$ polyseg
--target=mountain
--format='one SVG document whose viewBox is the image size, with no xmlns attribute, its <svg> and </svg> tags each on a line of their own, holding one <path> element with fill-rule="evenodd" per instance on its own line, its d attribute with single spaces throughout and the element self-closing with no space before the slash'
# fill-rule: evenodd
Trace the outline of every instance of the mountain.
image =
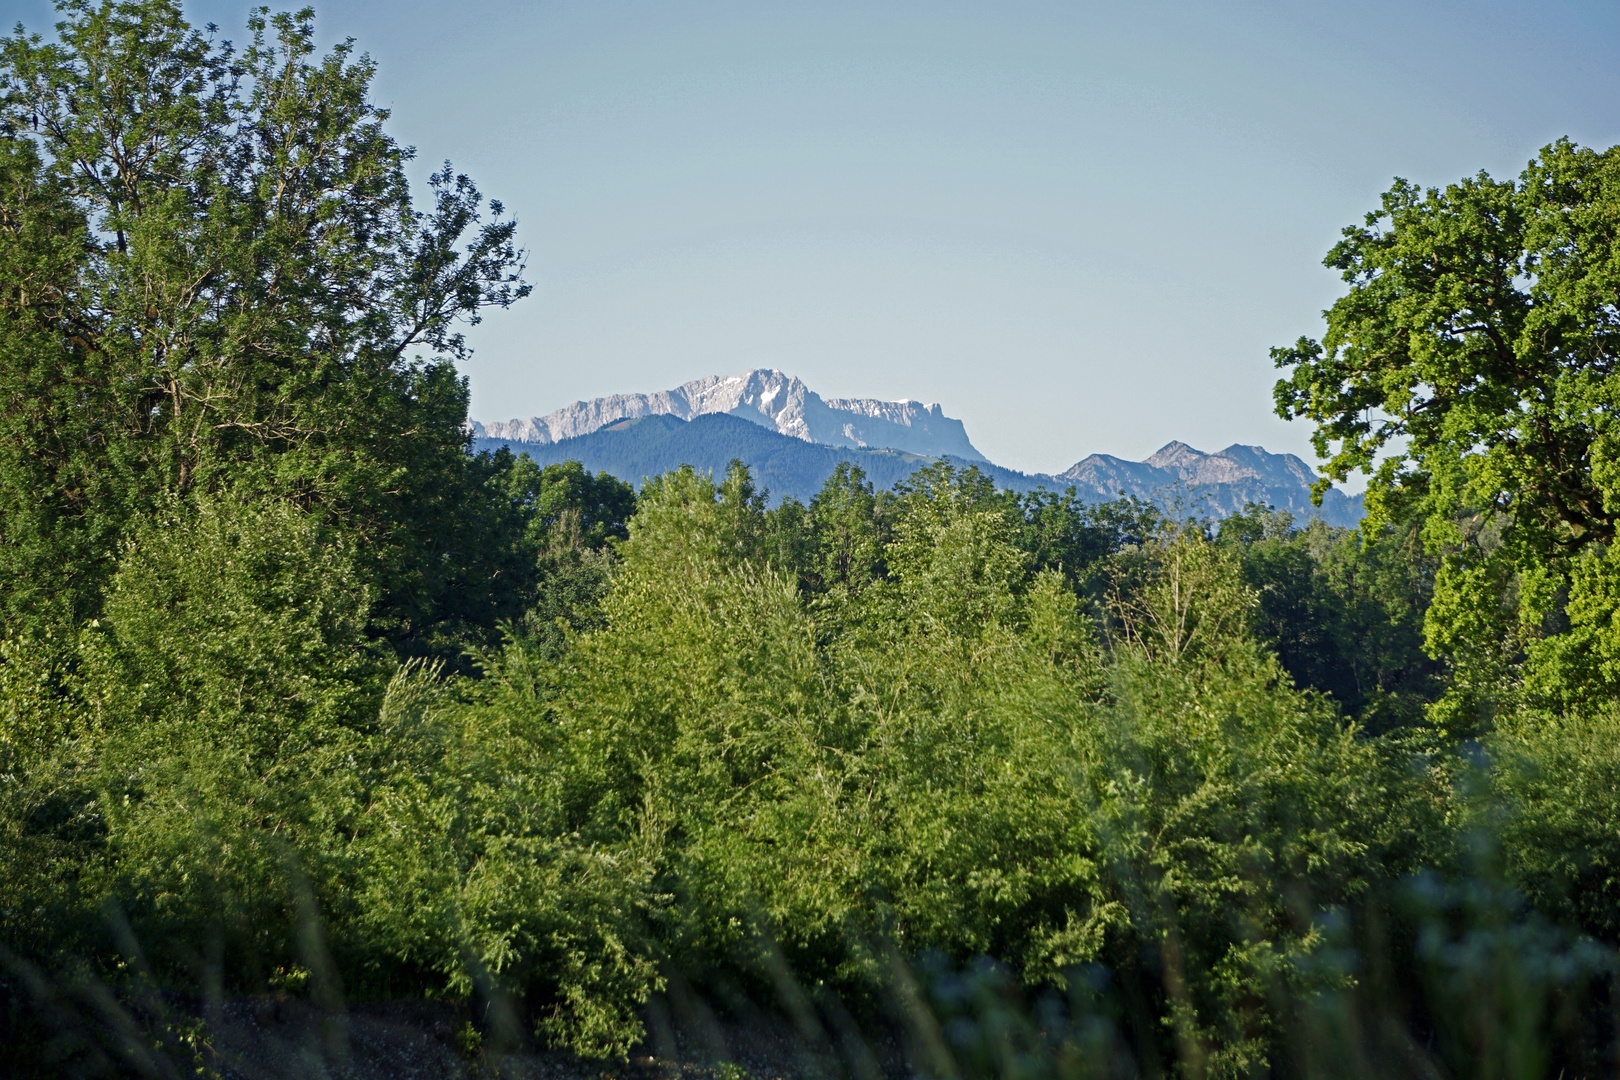
<svg viewBox="0 0 1620 1080">
<path fill-rule="evenodd" d="M 474 436 L 474 451 L 493 450 L 506 445 L 515 453 L 527 453 L 539 466 L 578 459 L 588 471 L 609 473 L 637 486 L 645 479 L 687 464 L 720 478 L 734 458 L 748 463 L 757 486 L 768 489 L 777 498 L 790 496 L 808 503 L 842 460 L 858 464 L 877 488 L 888 489 L 933 459 L 899 450 L 832 447 L 787 436 L 737 416 L 722 413 L 700 415 L 689 421 L 665 413 L 622 420 L 587 434 L 543 444 Z"/>
<path fill-rule="evenodd" d="M 715 376 L 689 382 L 673 390 L 649 394 L 616 395 L 579 402 L 542 417 L 472 425 L 474 437 L 543 445 L 590 434 L 622 420 L 666 414 L 686 421 L 702 415 L 729 414 L 805 442 L 850 449 L 887 448 L 936 458 L 946 456 L 973 462 L 986 461 L 970 442 L 961 420 L 945 417 L 940 407 L 907 400 L 889 402 L 872 399 L 823 399 L 797 378 L 774 369 L 757 369 L 737 376 Z"/>
<path fill-rule="evenodd" d="M 605 471 L 633 484 L 686 463 L 719 477 L 734 458 L 749 464 L 757 484 L 778 499 L 790 496 L 808 504 L 840 461 L 856 463 L 878 489 L 890 488 L 936 458 L 896 449 L 823 445 L 772 430 L 751 418 L 722 412 L 701 414 L 688 421 L 667 413 L 623 419 L 584 434 L 545 443 L 475 435 L 474 450 L 492 450 L 505 446 L 544 465 L 574 459 L 593 472 Z M 1361 496 L 1350 498 L 1336 490 L 1328 492 L 1320 509 L 1310 506 L 1309 488 L 1316 474 L 1296 456 L 1271 454 L 1258 447 L 1235 445 L 1213 455 L 1174 441 L 1142 463 L 1094 454 L 1056 476 L 1022 473 L 985 461 L 950 458 L 956 465 L 979 467 L 1001 488 L 1019 491 L 1074 489 L 1086 501 L 1105 501 L 1126 493 L 1164 506 L 1178 499 L 1190 514 L 1220 518 L 1253 502 L 1289 510 L 1302 519 L 1318 515 L 1333 525 L 1355 526 L 1362 516 Z"/>
<path fill-rule="evenodd" d="M 1205 453 L 1174 440 L 1141 463 L 1094 453 L 1052 478 L 1059 485 L 1071 485 L 1090 501 L 1116 497 L 1122 492 L 1164 505 L 1179 494 L 1191 514 L 1221 518 L 1252 502 L 1290 511 L 1298 518 L 1321 517 L 1331 524 L 1355 526 L 1364 514 L 1362 496 L 1351 497 L 1334 488 L 1325 493 L 1320 509 L 1311 504 L 1310 489 L 1317 477 L 1309 465 L 1295 455 L 1270 453 L 1257 446 L 1234 444 L 1214 454 Z"/>
</svg>

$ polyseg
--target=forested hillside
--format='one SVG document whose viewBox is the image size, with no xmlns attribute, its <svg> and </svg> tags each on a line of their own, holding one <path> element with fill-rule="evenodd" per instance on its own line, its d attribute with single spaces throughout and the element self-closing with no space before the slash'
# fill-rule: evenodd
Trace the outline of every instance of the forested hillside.
<svg viewBox="0 0 1620 1080">
<path fill-rule="evenodd" d="M 1552 144 L 1514 181 L 1475 177 L 1432 192 L 1401 183 L 1328 256 L 1347 283 L 1323 337 L 1279 350 L 1278 412 L 1312 423 L 1332 481 L 1368 469 L 1370 518 L 1353 531 L 1256 505 L 1217 522 L 1142 502 L 1005 490 L 980 470 L 936 463 L 884 485 L 845 460 L 810 498 L 767 503 L 749 469 L 668 471 L 637 489 L 581 465 L 470 451 L 458 322 L 525 296 L 511 222 L 448 165 L 415 209 L 398 147 L 367 95 L 372 68 L 347 45 L 319 56 L 311 15 L 256 15 L 240 52 L 189 26 L 168 0 L 64 3 L 59 43 L 18 35 L 0 45 L 0 1040 L 9 1075 L 264 1075 L 213 1039 L 229 1004 L 301 1002 L 323 1020 L 301 1069 L 324 1076 L 349 1066 L 344 1013 L 354 1001 L 453 1001 L 469 1019 L 456 1038 L 473 1071 L 526 1042 L 565 1048 L 614 1075 L 678 1003 L 697 1016 L 784 1016 L 824 1075 L 877 1076 L 876 1046 L 899 1046 L 899 1073 L 937 1077 L 1613 1076 L 1620 933 L 1620 577 L 1614 563 L 1620 153 Z"/>
</svg>

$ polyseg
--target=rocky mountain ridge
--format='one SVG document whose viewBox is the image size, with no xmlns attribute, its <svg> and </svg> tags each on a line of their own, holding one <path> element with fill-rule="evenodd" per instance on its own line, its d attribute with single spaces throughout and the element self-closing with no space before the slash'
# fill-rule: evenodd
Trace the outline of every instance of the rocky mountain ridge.
<svg viewBox="0 0 1620 1080">
<path fill-rule="evenodd" d="M 1162 504 L 1178 499 L 1189 513 L 1219 518 L 1254 503 L 1287 510 L 1302 518 L 1321 516 L 1332 524 L 1356 525 L 1362 515 L 1362 498 L 1334 489 L 1325 493 L 1321 508 L 1311 504 L 1310 491 L 1318 476 L 1308 464 L 1293 454 L 1273 454 L 1256 445 L 1234 444 L 1216 453 L 1206 453 L 1174 440 L 1141 462 L 1095 453 L 1050 478 L 1056 487 L 1071 485 L 1090 501 L 1116 498 L 1122 493 Z"/>
<path fill-rule="evenodd" d="M 1318 516 L 1333 525 L 1355 526 L 1362 516 L 1362 499 L 1330 489 L 1319 508 L 1309 498 L 1315 470 L 1295 455 L 1270 453 L 1257 446 L 1235 444 L 1213 454 L 1174 440 L 1142 462 L 1095 453 L 1056 475 L 1023 473 L 947 451 L 926 454 L 895 443 L 929 446 L 934 432 L 961 432 L 959 443 L 968 443 L 960 422 L 910 402 L 876 402 L 863 399 L 820 399 L 795 379 L 778 372 L 755 371 L 742 376 L 700 380 L 662 395 L 621 395 L 580 404 L 538 420 L 474 426 L 474 449 L 508 448 L 531 456 L 539 464 L 577 458 L 591 471 L 606 471 L 632 484 L 687 463 L 720 476 L 732 458 L 743 460 L 776 498 L 792 497 L 808 504 L 840 460 L 858 465 L 878 488 L 889 488 L 932 460 L 980 468 L 1001 488 L 1020 491 L 1073 489 L 1086 502 L 1101 502 L 1128 495 L 1197 516 L 1220 518 L 1253 503 L 1290 511 L 1302 520 Z M 840 414 L 842 443 L 829 443 L 813 437 L 827 418 L 815 406 Z M 873 446 L 865 438 L 891 436 L 897 431 L 912 436 Z M 558 435 L 573 426 L 586 429 L 582 435 Z M 868 426 L 856 429 L 856 415 L 865 416 Z M 936 416 L 949 423 L 923 427 Z"/>
<path fill-rule="evenodd" d="M 1258 446 L 1235 444 L 1215 453 L 1205 453 L 1179 441 L 1172 441 L 1143 461 L 1137 462 L 1103 454 L 1093 454 L 1054 476 L 1055 480 L 1104 491 L 1121 489 L 1166 488 L 1177 485 L 1190 489 L 1222 485 L 1257 483 L 1269 487 L 1308 489 L 1318 479 L 1313 469 L 1294 454 L 1273 454 Z"/>
<path fill-rule="evenodd" d="M 930 457 L 948 456 L 977 463 L 987 460 L 969 441 L 962 421 L 944 416 L 939 404 L 855 398 L 823 399 L 796 377 L 774 369 L 756 369 L 739 375 L 710 377 L 689 382 L 672 390 L 645 394 L 619 394 L 575 403 L 544 416 L 472 425 L 474 437 L 542 445 L 590 434 L 624 420 L 664 414 L 688 421 L 698 416 L 723 413 L 736 416 L 805 442 L 845 448 L 889 448 Z"/>
</svg>

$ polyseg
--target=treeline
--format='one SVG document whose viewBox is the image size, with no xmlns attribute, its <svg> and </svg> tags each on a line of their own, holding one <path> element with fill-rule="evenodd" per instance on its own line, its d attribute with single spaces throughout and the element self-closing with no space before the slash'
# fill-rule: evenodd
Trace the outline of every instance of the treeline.
<svg viewBox="0 0 1620 1080">
<path fill-rule="evenodd" d="M 1592 1075 L 1613 1073 L 1620 802 L 1611 355 L 1613 156 L 1556 144 L 1515 183 L 1479 178 L 1437 193 L 1402 185 L 1329 256 L 1350 284 L 1323 339 L 1280 351 L 1279 410 L 1314 420 L 1334 477 L 1370 467 L 1370 520 L 1352 532 L 1253 507 L 1216 524 L 1123 501 L 1002 492 L 981 473 L 936 465 L 885 491 L 842 464 L 813 499 L 770 505 L 746 468 L 656 476 L 639 491 L 577 465 L 469 452 L 457 322 L 524 295 L 511 223 L 448 166 L 433 176 L 431 210 L 413 209 L 400 149 L 365 96 L 372 67 L 347 45 L 317 58 L 310 15 L 254 15 L 243 51 L 193 30 L 165 0 L 74 2 L 51 43 L 20 35 L 0 43 L 0 1019 L 11 1068 L 49 1074 L 139 1071 L 164 1054 L 208 1070 L 207 1003 L 268 992 L 305 996 L 335 1015 L 347 1000 L 452 997 L 586 1056 L 623 1056 L 657 994 L 702 993 L 722 1008 L 763 1001 L 828 1030 L 908 1032 L 917 1071 L 939 1076 Z"/>
</svg>

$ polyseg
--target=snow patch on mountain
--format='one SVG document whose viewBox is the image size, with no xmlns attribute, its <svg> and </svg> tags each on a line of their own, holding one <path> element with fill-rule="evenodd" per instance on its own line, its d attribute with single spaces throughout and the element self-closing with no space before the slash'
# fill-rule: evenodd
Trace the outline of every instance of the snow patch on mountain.
<svg viewBox="0 0 1620 1080">
<path fill-rule="evenodd" d="M 803 441 L 850 448 L 891 448 L 932 457 L 950 456 L 964 461 L 982 462 L 986 460 L 969 441 L 962 421 L 944 416 L 940 404 L 927 405 L 911 400 L 823 399 L 797 378 L 774 369 L 757 369 L 743 374 L 696 379 L 672 390 L 642 394 L 619 394 L 575 403 L 544 416 L 472 425 L 475 437 L 544 445 L 597 431 L 618 421 L 653 415 L 671 415 L 687 421 L 698 415 L 722 413 L 739 417 Z"/>
</svg>

